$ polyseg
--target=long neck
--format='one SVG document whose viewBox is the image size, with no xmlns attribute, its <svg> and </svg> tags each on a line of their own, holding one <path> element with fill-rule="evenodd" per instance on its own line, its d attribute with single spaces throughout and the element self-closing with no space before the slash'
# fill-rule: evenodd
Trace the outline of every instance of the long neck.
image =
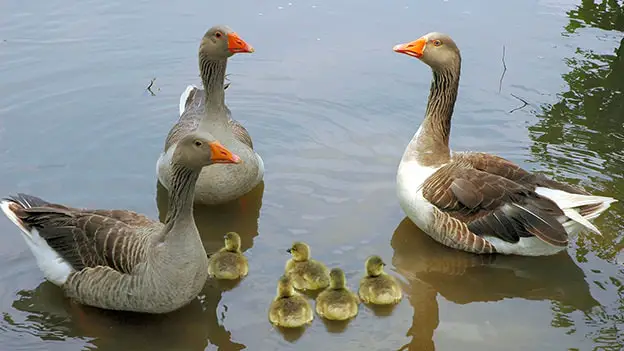
<svg viewBox="0 0 624 351">
<path fill-rule="evenodd" d="M 424 166 L 437 166 L 446 163 L 450 160 L 450 155 L 449 140 L 451 128 L 451 120 L 455 103 L 457 97 L 460 73 L 460 61 L 458 60 L 456 65 L 442 69 L 434 69 L 433 75 L 427 107 L 424 121 L 405 152 L 404 160 L 415 160 Z"/>
<path fill-rule="evenodd" d="M 206 115 L 209 120 L 217 119 L 221 117 L 227 117 L 225 104 L 224 83 L 227 62 L 227 58 L 219 59 L 215 59 L 205 56 L 200 51 L 199 58 L 200 73 L 205 93 L 205 111 Z"/>
<path fill-rule="evenodd" d="M 193 215 L 193 206 L 195 185 L 200 173 L 198 170 L 194 170 L 174 164 L 172 168 L 172 175 L 171 188 L 169 192 L 169 204 L 162 241 L 169 240 L 181 233 L 195 233 L 193 229 L 195 225 Z"/>
</svg>

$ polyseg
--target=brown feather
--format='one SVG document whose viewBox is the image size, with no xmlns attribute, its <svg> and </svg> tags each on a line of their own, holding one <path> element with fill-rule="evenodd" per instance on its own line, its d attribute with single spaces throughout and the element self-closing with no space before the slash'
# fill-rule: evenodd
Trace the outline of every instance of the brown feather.
<svg viewBox="0 0 624 351">
<path fill-rule="evenodd" d="M 48 244 L 53 249 L 77 271 L 87 267 L 108 266 L 122 273 L 131 273 L 135 266 L 143 260 L 143 255 L 135 253 L 135 247 L 142 245 L 146 237 L 141 232 L 137 232 L 137 225 L 163 225 L 158 222 L 150 220 L 146 217 L 129 211 L 117 210 L 83 210 L 50 203 L 30 195 L 19 194 L 14 200 L 22 206 L 15 212 L 19 219 L 28 227 L 37 229 L 40 235 Z M 33 204 L 39 207 L 25 207 Z"/>
<path fill-rule="evenodd" d="M 553 245 L 562 246 L 567 244 L 567 233 L 556 218 L 564 213 L 550 200 L 540 196 L 528 187 L 521 184 L 533 175 L 501 158 L 495 157 L 490 158 L 472 155 L 455 157 L 453 161 L 435 172 L 423 185 L 423 196 L 447 215 L 464 221 L 471 233 L 481 236 L 485 235 L 494 236 L 511 243 L 515 243 L 522 237 L 535 236 Z M 489 173 L 475 168 L 474 164 L 493 173 Z M 506 172 L 502 166 L 512 165 Z"/>
</svg>

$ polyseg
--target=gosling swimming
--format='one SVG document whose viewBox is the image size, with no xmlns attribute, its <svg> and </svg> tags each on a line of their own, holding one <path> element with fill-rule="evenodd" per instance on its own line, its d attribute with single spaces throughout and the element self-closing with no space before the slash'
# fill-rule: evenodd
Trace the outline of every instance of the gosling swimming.
<svg viewBox="0 0 624 351">
<path fill-rule="evenodd" d="M 402 299 L 402 292 L 398 283 L 394 277 L 384 272 L 382 268 L 386 265 L 379 256 L 373 255 L 366 260 L 366 276 L 360 280 L 359 295 L 360 299 L 365 303 L 369 304 L 384 305 L 396 304 Z"/>
<path fill-rule="evenodd" d="M 277 286 L 277 294 L 270 306 L 269 311 L 269 319 L 272 324 L 280 327 L 291 328 L 295 328 L 303 326 L 312 322 L 313 318 L 313 311 L 307 299 L 295 291 L 293 287 L 292 282 L 288 276 L 284 275 L 279 280 Z"/>
<path fill-rule="evenodd" d="M 330 271 L 330 286 L 320 293 L 316 300 L 316 311 L 320 316 L 329 320 L 347 320 L 356 316 L 358 311 L 359 298 L 346 287 L 346 280 L 344 272 L 339 268 L 335 268 Z"/>
<path fill-rule="evenodd" d="M 294 287 L 299 290 L 316 290 L 326 288 L 329 284 L 329 271 L 323 263 L 310 258 L 310 248 L 306 243 L 300 242 L 295 242 L 290 249 L 286 250 L 293 256 L 287 262 L 285 268 L 285 273 L 290 277 Z"/>
<path fill-rule="evenodd" d="M 217 279 L 233 280 L 245 277 L 248 273 L 248 262 L 246 258 L 240 250 L 241 242 L 240 236 L 234 232 L 230 232 L 225 235 L 225 246 L 209 258 L 209 262 L 208 271 L 209 275 Z"/>
</svg>

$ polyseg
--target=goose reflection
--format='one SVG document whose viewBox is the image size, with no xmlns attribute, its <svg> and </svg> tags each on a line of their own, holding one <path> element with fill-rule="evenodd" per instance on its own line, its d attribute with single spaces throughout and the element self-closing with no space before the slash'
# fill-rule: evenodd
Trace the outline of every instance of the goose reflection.
<svg viewBox="0 0 624 351">
<path fill-rule="evenodd" d="M 64 297 L 62 292 L 54 285 L 46 281 L 33 290 L 23 290 L 17 293 L 18 297 L 12 305 L 16 310 L 26 313 L 25 317 L 4 313 L 3 329 L 12 329 L 16 332 L 25 332 L 45 340 L 60 340 L 75 339 L 75 343 L 85 342 L 89 349 L 106 350 L 157 350 L 164 349 L 205 350 L 209 344 L 216 345 L 219 350 L 245 350 L 245 345 L 232 341 L 231 333 L 220 324 L 217 308 L 221 293 L 219 289 L 212 287 L 205 288 L 201 295 L 182 309 L 165 315 L 152 315 L 102 310 L 74 303 Z"/>
<path fill-rule="evenodd" d="M 433 335 L 439 324 L 439 308 L 437 300 L 438 293 L 447 300 L 459 304 L 499 301 L 508 298 L 520 298 L 530 300 L 550 300 L 587 313 L 598 303 L 592 296 L 583 271 L 579 268 L 565 251 L 553 256 L 535 257 L 527 257 L 492 255 L 476 255 L 451 249 L 440 245 L 417 228 L 409 219 L 405 218 L 396 229 L 391 240 L 391 245 L 394 250 L 392 261 L 395 268 L 407 281 L 404 285 L 405 296 L 414 310 L 412 325 L 406 334 L 413 339 L 401 350 L 435 350 Z"/>
</svg>

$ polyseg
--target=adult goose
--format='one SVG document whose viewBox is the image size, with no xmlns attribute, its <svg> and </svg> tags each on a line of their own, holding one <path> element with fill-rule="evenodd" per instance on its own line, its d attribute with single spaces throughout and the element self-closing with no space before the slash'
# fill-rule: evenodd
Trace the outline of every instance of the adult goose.
<svg viewBox="0 0 624 351">
<path fill-rule="evenodd" d="M 262 181 L 264 170 L 263 161 L 253 148 L 252 140 L 246 129 L 238 122 L 232 119 L 230 111 L 225 104 L 224 83 L 227 59 L 236 53 L 251 53 L 255 50 L 227 26 L 219 25 L 208 30 L 201 41 L 199 48 L 199 68 L 204 90 L 189 85 L 180 98 L 180 117 L 167 136 L 164 149 L 157 162 L 157 173 L 160 183 L 168 190 L 172 185 L 172 170 L 171 159 L 176 145 L 183 137 L 196 130 L 209 132 L 226 147 L 241 158 L 242 163 L 234 165 L 220 165 L 203 169 L 196 184 L 195 193 L 195 203 L 207 205 L 220 204 L 234 200 L 247 193 Z"/>
<path fill-rule="evenodd" d="M 194 186 L 203 166 L 219 163 L 238 163 L 240 159 L 208 135 L 193 133 L 181 138 L 172 155 L 172 182 L 168 214 L 164 224 L 131 211 L 82 209 L 51 203 L 34 196 L 21 194 L 4 199 L 0 204 L 4 213 L 20 230 L 46 279 L 62 288 L 66 295 L 80 303 L 106 309 L 150 313 L 166 313 L 184 306 L 197 296 L 205 284 L 208 274 L 208 259 L 193 218 L 193 206 Z"/>
<path fill-rule="evenodd" d="M 438 242 L 453 248 L 475 253 L 495 253 L 524 255 L 528 256 L 551 255 L 565 249 L 570 235 L 584 228 L 599 233 L 598 229 L 588 221 L 597 217 L 616 200 L 609 197 L 593 196 L 582 190 L 550 179 L 543 175 L 529 172 L 507 160 L 487 153 L 451 152 L 449 146 L 451 119 L 458 91 L 461 62 L 460 51 L 452 39 L 444 34 L 432 32 L 414 41 L 394 46 L 394 51 L 418 58 L 432 68 L 433 76 L 424 121 L 406 148 L 398 168 L 397 179 L 397 192 L 402 209 L 419 228 Z"/>
</svg>

